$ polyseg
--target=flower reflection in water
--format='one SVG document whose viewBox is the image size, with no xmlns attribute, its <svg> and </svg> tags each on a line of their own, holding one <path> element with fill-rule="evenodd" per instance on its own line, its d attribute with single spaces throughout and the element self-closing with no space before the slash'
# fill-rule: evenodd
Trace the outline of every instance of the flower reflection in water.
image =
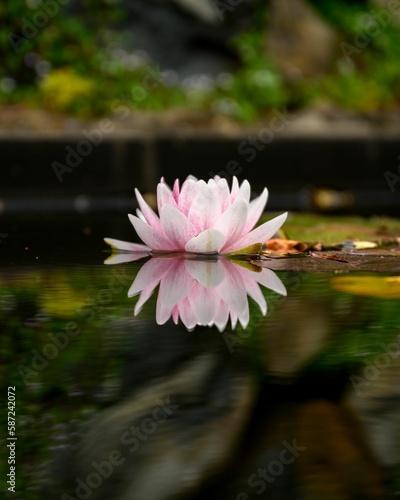
<svg viewBox="0 0 400 500">
<path fill-rule="evenodd" d="M 260 287 L 261 285 L 281 295 L 286 295 L 286 289 L 276 274 L 271 270 L 253 265 L 245 261 L 235 261 L 216 257 L 212 259 L 194 258 L 187 255 L 170 256 L 152 257 L 143 264 L 129 290 L 128 296 L 132 297 L 140 294 L 134 310 L 136 316 L 159 284 L 156 311 L 156 322 L 161 325 L 167 322 L 171 317 L 176 324 L 181 320 L 188 330 L 193 330 L 196 325 L 207 326 L 216 326 L 221 333 L 225 329 L 230 319 L 233 330 L 239 322 L 243 328 L 247 327 L 250 317 L 248 295 L 257 303 L 263 315 L 267 314 L 267 303 Z M 120 254 L 107 261 L 108 264 L 137 259 L 132 254 Z"/>
</svg>

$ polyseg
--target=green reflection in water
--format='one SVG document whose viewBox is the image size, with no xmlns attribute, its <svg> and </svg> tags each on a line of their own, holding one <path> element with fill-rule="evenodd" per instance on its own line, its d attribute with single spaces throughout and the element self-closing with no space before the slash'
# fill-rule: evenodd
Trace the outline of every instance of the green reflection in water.
<svg viewBox="0 0 400 500">
<path fill-rule="evenodd" d="M 154 323 L 156 295 L 152 296 L 136 319 L 133 315 L 135 300 L 127 298 L 127 292 L 139 269 L 138 263 L 110 268 L 104 266 L 57 268 L 27 268 L 18 272 L 4 271 L 0 283 L 0 301 L 2 394 L 6 394 L 6 385 L 17 386 L 18 487 L 26 500 L 41 498 L 46 488 L 53 492 L 68 491 L 59 482 L 60 469 L 48 470 L 60 443 L 68 447 L 79 442 L 82 424 L 96 414 L 119 405 L 129 393 L 162 381 L 167 382 L 185 362 L 201 354 L 217 353 L 221 368 L 226 363 L 235 375 L 243 380 L 250 376 L 254 382 L 248 386 L 256 394 L 248 408 L 248 419 L 260 395 L 282 393 L 286 405 L 315 400 L 355 401 L 352 407 L 358 418 L 362 413 L 356 396 L 392 399 L 398 407 L 399 396 L 395 389 L 398 345 L 400 329 L 400 311 L 396 300 L 355 295 L 334 289 L 331 274 L 277 273 L 287 288 L 288 296 L 284 298 L 264 288 L 269 313 L 264 317 L 255 303 L 250 301 L 251 320 L 248 327 L 219 333 L 216 329 L 199 328 L 187 333 L 182 326 L 157 327 Z M 365 481 L 365 498 L 380 498 L 371 492 L 385 475 L 385 468 L 390 470 L 389 481 L 398 476 L 400 443 L 386 449 L 379 442 L 375 449 L 367 426 L 365 446 L 371 449 L 373 458 L 355 472 L 360 478 L 370 470 L 372 463 L 379 463 L 376 484 Z M 288 415 L 278 397 L 270 396 L 277 414 L 284 413 L 285 426 L 296 423 L 303 410 Z M 301 490 L 306 493 L 308 472 L 300 467 L 294 474 Z M 313 420 L 304 419 L 308 428 L 304 439 L 318 439 L 312 434 Z M 221 487 L 221 498 L 232 498 L 229 486 Z M 339 481 L 348 482 L 346 474 L 338 464 Z M 318 406 L 316 415 L 331 415 L 330 411 Z M 243 424 L 238 439 L 252 432 Z M 6 463 L 2 462 L 2 489 L 5 485 Z M 2 410 L 2 426 L 6 429 L 6 413 Z M 204 384 L 211 395 L 214 389 L 205 380 Z M 187 396 L 181 396 L 180 405 L 187 405 Z M 347 440 L 338 430 L 338 440 Z M 375 409 L 379 413 L 383 409 L 377 404 Z M 397 453 L 397 460 L 390 454 Z"/>
</svg>

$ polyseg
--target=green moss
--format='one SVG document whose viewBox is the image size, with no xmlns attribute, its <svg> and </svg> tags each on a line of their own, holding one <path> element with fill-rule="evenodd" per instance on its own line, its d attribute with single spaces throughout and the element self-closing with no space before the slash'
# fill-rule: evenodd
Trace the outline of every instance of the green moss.
<svg viewBox="0 0 400 500">
<path fill-rule="evenodd" d="M 283 229 L 290 239 L 301 241 L 314 242 L 321 242 L 325 245 L 338 243 L 348 239 L 374 241 L 379 240 L 383 235 L 396 237 L 400 232 L 400 220 L 386 217 L 379 217 L 365 218 L 354 216 L 343 216 L 321 215 L 297 213 L 292 213 L 284 225 Z"/>
</svg>

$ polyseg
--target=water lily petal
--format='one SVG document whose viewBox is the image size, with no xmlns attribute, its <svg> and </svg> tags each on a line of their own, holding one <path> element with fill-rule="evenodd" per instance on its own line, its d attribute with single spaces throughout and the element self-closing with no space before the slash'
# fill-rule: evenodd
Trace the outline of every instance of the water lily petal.
<svg viewBox="0 0 400 500">
<path fill-rule="evenodd" d="M 161 209 L 160 218 L 163 230 L 170 241 L 177 247 L 183 251 L 186 243 L 191 239 L 198 234 L 198 232 L 190 220 L 176 207 L 169 205 L 164 205 Z"/>
<path fill-rule="evenodd" d="M 104 238 L 104 241 L 114 249 L 129 252 L 147 252 L 147 253 L 151 251 L 151 248 L 145 245 L 141 244 L 133 243 L 115 239 L 111 238 Z"/>
<path fill-rule="evenodd" d="M 146 222 L 156 230 L 161 230 L 161 225 L 160 220 L 153 210 L 147 203 L 142 196 L 138 189 L 135 189 L 135 194 L 142 213 L 144 217 Z"/>
<path fill-rule="evenodd" d="M 230 313 L 231 323 L 231 327 L 233 331 L 235 329 L 237 324 L 238 316 L 235 311 L 231 310 Z"/>
<path fill-rule="evenodd" d="M 162 182 L 160 182 L 157 187 L 157 194 L 158 212 L 161 213 L 161 209 L 164 204 L 168 205 L 177 206 L 177 204 L 174 198 L 171 190 L 168 186 L 168 185 Z"/>
<path fill-rule="evenodd" d="M 242 199 L 238 197 L 218 219 L 212 228 L 219 231 L 225 235 L 225 246 L 229 246 L 233 244 L 237 241 L 243 232 L 248 216 L 248 204 Z M 220 250 L 224 253 L 224 247 Z"/>
<path fill-rule="evenodd" d="M 230 310 L 235 312 L 240 316 L 245 310 L 246 306 L 248 303 L 245 286 L 240 273 L 232 264 L 227 261 L 221 260 L 222 265 L 225 267 L 225 280 L 219 285 L 215 289 L 218 294 L 227 304 Z"/>
<path fill-rule="evenodd" d="M 171 316 L 173 311 L 173 307 L 165 307 L 161 300 L 159 296 L 158 297 L 156 307 L 156 322 L 158 325 L 162 325 L 166 323 L 169 319 Z"/>
<path fill-rule="evenodd" d="M 255 274 L 262 274 L 260 273 L 256 273 L 248 271 L 249 274 L 245 273 L 242 273 L 242 277 L 245 285 L 247 294 L 257 303 L 263 315 L 265 316 L 267 312 L 267 304 L 264 296 L 258 284 L 255 280 Z"/>
<path fill-rule="evenodd" d="M 240 196 L 248 203 L 250 202 L 250 198 L 251 188 L 249 182 L 246 180 L 244 180 L 241 185 L 239 189 L 239 196 Z"/>
<path fill-rule="evenodd" d="M 137 261 L 144 258 L 149 256 L 149 252 L 130 252 L 132 253 L 124 252 L 119 252 L 121 253 L 117 253 L 113 254 L 104 261 L 104 264 L 108 265 L 112 265 L 131 262 L 133 261 Z"/>
<path fill-rule="evenodd" d="M 198 181 L 198 190 L 191 204 L 188 215 L 189 220 L 194 224 L 198 231 L 202 231 L 209 228 L 212 228 L 217 219 L 221 214 L 221 210 L 219 202 L 215 193 L 204 181 Z"/>
<path fill-rule="evenodd" d="M 235 175 L 232 180 L 231 194 L 230 198 L 232 203 L 234 202 L 239 192 L 239 185 L 238 180 Z"/>
<path fill-rule="evenodd" d="M 180 249 L 170 241 L 166 236 L 147 224 L 137 217 L 130 214 L 128 216 L 137 233 L 142 240 L 149 247 L 154 250 L 161 251 L 176 251 Z"/>
<path fill-rule="evenodd" d="M 218 198 L 221 209 L 221 213 L 223 212 L 229 207 L 230 203 L 230 192 L 228 183 L 226 179 L 222 178 L 217 181 L 216 191 L 217 197 Z"/>
<path fill-rule="evenodd" d="M 179 307 L 177 304 L 173 309 L 172 313 L 172 317 L 173 321 L 176 325 L 179 323 Z"/>
<path fill-rule="evenodd" d="M 221 299 L 218 304 L 217 307 L 217 311 L 214 320 L 215 325 L 220 332 L 224 331 L 227 325 L 229 318 L 229 308 L 227 304 Z"/>
<path fill-rule="evenodd" d="M 271 281 L 271 283 L 275 283 L 274 277 L 278 278 L 275 273 L 271 271 L 273 276 L 268 275 L 263 277 L 263 270 L 269 271 L 271 270 L 243 261 L 239 261 L 226 260 L 225 265 L 231 269 L 239 272 L 246 288 L 246 292 L 259 306 L 264 316 L 267 311 L 267 303 L 259 285 L 261 281 L 264 286 L 269 287 L 264 283 Z"/>
<path fill-rule="evenodd" d="M 251 201 L 249 205 L 247 220 L 243 231 L 243 235 L 246 234 L 253 229 L 256 224 L 261 216 L 266 205 L 268 197 L 268 191 L 266 187 L 260 196 Z"/>
<path fill-rule="evenodd" d="M 197 192 L 197 181 L 193 178 L 187 178 L 182 185 L 178 203 L 179 210 L 180 210 L 186 215 L 188 215 L 190 208 L 192 202 Z"/>
<path fill-rule="evenodd" d="M 172 194 L 174 199 L 178 205 L 180 189 L 179 179 L 176 179 L 174 183 L 173 188 Z"/>
<path fill-rule="evenodd" d="M 171 309 L 180 301 L 187 297 L 197 282 L 186 272 L 184 259 L 170 259 L 175 261 L 161 281 L 158 297 L 164 308 Z"/>
<path fill-rule="evenodd" d="M 128 292 L 128 297 L 132 297 L 143 290 L 150 287 L 154 289 L 174 264 L 174 259 L 167 259 L 153 257 L 143 265 L 138 272 L 135 279 Z"/>
<path fill-rule="evenodd" d="M 187 298 L 182 301 L 178 305 L 180 317 L 182 322 L 189 331 L 193 330 L 196 326 L 197 322 L 190 303 L 188 298 Z"/>
<path fill-rule="evenodd" d="M 207 288 L 213 288 L 219 285 L 225 278 L 225 272 L 224 267 L 220 264 L 219 260 L 215 261 L 202 261 L 192 260 L 186 259 L 185 264 L 186 269 L 189 274 L 199 283 L 203 286 Z"/>
<path fill-rule="evenodd" d="M 176 308 L 181 309 L 182 306 L 185 309 L 185 304 L 190 307 L 187 297 L 192 287 L 196 285 L 195 281 L 187 274 L 181 260 L 178 267 L 172 266 L 169 270 L 167 276 L 161 281 L 160 288 L 157 300 L 156 311 L 156 320 L 157 324 L 164 324 L 173 315 L 176 320 Z M 193 329 L 196 323 L 192 324 L 190 320 L 190 314 L 194 315 L 191 311 L 185 310 L 187 317 L 185 318 L 188 324 L 184 323 L 188 329 Z M 180 279 L 179 275 L 182 270 L 186 277 L 179 283 L 173 279 L 175 278 Z M 180 290 L 173 290 L 177 286 Z M 173 297 L 169 296 L 173 293 Z M 170 259 L 173 261 L 176 259 Z"/>
<path fill-rule="evenodd" d="M 151 296 L 155 290 L 155 286 L 148 286 L 140 293 L 139 298 L 135 306 L 134 311 L 134 315 L 137 316 L 140 312 L 144 305 Z"/>
<path fill-rule="evenodd" d="M 225 236 L 219 231 L 212 229 L 207 229 L 187 242 L 184 249 L 188 252 L 197 253 L 203 253 L 207 254 L 218 253 L 223 246 L 225 242 Z"/>
<path fill-rule="evenodd" d="M 256 243 L 263 243 L 271 238 L 282 225 L 285 221 L 287 217 L 287 213 L 284 213 L 254 229 L 249 233 L 244 235 L 237 241 L 233 244 L 226 248 L 224 248 L 224 253 L 227 253 L 244 248 Z"/>
<path fill-rule="evenodd" d="M 285 286 L 275 272 L 271 270 L 266 268 L 262 268 L 262 273 L 252 273 L 248 270 L 245 270 L 249 273 L 254 274 L 255 280 L 263 286 L 281 295 L 286 296 L 287 292 Z"/>
<path fill-rule="evenodd" d="M 216 300 L 216 296 L 212 289 L 206 289 L 201 285 L 197 284 L 188 298 L 192 308 L 195 317 L 197 321 L 197 324 L 205 326 L 212 324 L 215 315 L 217 311 L 218 300 Z"/>
<path fill-rule="evenodd" d="M 140 209 L 136 209 L 136 216 L 140 219 L 147 224 L 148 223 L 146 219 Z"/>
<path fill-rule="evenodd" d="M 238 318 L 240 323 L 243 328 L 247 328 L 250 318 L 249 305 L 247 300 L 246 302 L 246 307 L 244 311 L 243 310 L 241 314 L 238 314 Z"/>
</svg>

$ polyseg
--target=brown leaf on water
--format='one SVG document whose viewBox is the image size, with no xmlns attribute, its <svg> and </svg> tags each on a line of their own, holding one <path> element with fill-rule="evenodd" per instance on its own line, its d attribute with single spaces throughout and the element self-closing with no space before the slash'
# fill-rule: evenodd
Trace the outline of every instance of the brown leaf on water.
<svg viewBox="0 0 400 500">
<path fill-rule="evenodd" d="M 265 243 L 263 252 L 262 253 L 267 256 L 282 256 L 294 254 L 303 254 L 308 251 L 326 251 L 335 250 L 342 251 L 363 250 L 378 248 L 378 243 L 373 241 L 348 240 L 338 243 L 326 245 L 321 242 L 312 243 L 282 238 L 272 238 Z M 313 254 L 313 256 L 323 258 L 323 256 Z"/>
<path fill-rule="evenodd" d="M 310 247 L 306 243 L 294 240 L 282 239 L 276 238 L 268 240 L 265 244 L 265 250 L 262 252 L 267 255 L 269 254 L 282 255 L 303 253 Z"/>
</svg>

